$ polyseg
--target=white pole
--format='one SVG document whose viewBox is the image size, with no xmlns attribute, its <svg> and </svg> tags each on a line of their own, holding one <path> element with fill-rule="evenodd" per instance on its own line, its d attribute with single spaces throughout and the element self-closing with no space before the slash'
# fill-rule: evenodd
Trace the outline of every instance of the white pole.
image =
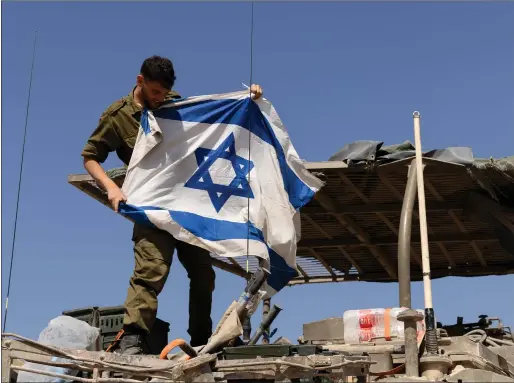
<svg viewBox="0 0 514 383">
<path fill-rule="evenodd" d="M 433 309 L 430 271 L 430 261 L 427 226 L 426 209 L 425 198 L 424 179 L 423 170 L 424 166 L 422 160 L 422 152 L 420 132 L 420 116 L 419 112 L 414 112 L 414 129 L 415 143 L 416 159 L 417 181 L 419 214 L 420 234 L 421 238 L 422 264 L 424 291 L 424 297 L 425 309 Z"/>
</svg>

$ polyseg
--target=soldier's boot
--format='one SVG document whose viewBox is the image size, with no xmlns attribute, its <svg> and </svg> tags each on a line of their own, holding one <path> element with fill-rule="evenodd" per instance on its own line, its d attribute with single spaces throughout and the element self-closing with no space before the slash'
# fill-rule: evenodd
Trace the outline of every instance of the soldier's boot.
<svg viewBox="0 0 514 383">
<path fill-rule="evenodd" d="M 146 336 L 141 334 L 131 333 L 125 333 L 120 342 L 119 349 L 120 353 L 124 355 L 143 355 L 149 353 L 149 349 L 148 344 L 146 340 Z"/>
</svg>

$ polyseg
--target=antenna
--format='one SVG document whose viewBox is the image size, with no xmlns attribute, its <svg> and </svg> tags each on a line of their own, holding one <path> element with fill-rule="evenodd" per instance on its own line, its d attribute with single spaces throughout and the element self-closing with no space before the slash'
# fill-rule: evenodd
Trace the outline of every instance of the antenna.
<svg viewBox="0 0 514 383">
<path fill-rule="evenodd" d="M 8 280 L 6 300 L 5 306 L 3 328 L 3 332 L 5 332 L 6 325 L 7 321 L 8 305 L 9 298 L 10 292 L 12 271 L 13 267 L 14 253 L 16 239 L 17 225 L 19 205 L 21 185 L 23 170 L 25 148 L 27 132 L 28 118 L 29 114 L 31 90 L 32 86 L 33 72 L 34 67 L 36 46 L 37 36 L 37 31 L 35 31 L 34 38 L 31 69 L 30 74 L 28 96 L 26 110 L 24 133 L 22 145 L 22 150 L 18 186 L 17 197 L 15 215 L 14 223 L 12 247 Z"/>
<path fill-rule="evenodd" d="M 253 47 L 254 25 L 254 3 L 252 0 L 251 7 L 250 34 L 250 87 L 247 87 L 250 94 L 250 103 L 251 101 L 251 88 L 250 88 L 253 83 Z M 246 272 L 249 273 L 250 232 L 250 199 L 248 196 L 247 201 L 247 212 L 248 210 L 247 225 L 248 228 L 247 233 L 247 247 L 246 268 Z M 249 128 L 248 150 L 249 162 L 251 159 L 251 127 L 252 129 L 251 122 Z M 250 187 L 250 172 L 248 175 L 248 182 Z M 245 84 L 242 85 L 245 86 Z"/>
</svg>

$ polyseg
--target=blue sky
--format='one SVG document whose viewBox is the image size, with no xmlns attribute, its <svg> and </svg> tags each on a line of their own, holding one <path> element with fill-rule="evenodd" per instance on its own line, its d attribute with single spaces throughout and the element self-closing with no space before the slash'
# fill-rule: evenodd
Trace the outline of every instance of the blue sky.
<svg viewBox="0 0 514 383">
<path fill-rule="evenodd" d="M 18 225 L 17 240 L 7 330 L 35 338 L 48 322 L 63 310 L 94 305 L 122 305 L 133 266 L 131 224 L 67 183 L 68 174 L 83 173 L 81 150 L 106 106 L 130 92 L 143 59 L 156 53 L 173 59 L 178 77 L 176 88 L 183 96 L 227 92 L 241 89 L 241 82 L 250 82 L 250 3 L 39 3 L 2 2 L 2 311 L 5 298 L 34 29 L 39 30 Z M 421 111 L 424 149 L 455 145 L 472 147 L 476 157 L 499 157 L 513 155 L 514 127 L 514 3 L 331 3 L 257 3 L 255 9 L 253 80 L 263 86 L 266 97 L 273 102 L 301 157 L 310 161 L 325 160 L 348 142 L 361 139 L 384 140 L 388 145 L 412 139 L 412 111 Z M 302 323 L 331 316 L 341 316 L 347 309 L 397 306 L 397 284 L 345 283 L 287 288 L 274 299 L 284 310 L 275 322 L 280 334 L 294 341 L 302 332 Z M 474 322 L 480 314 L 503 317 L 504 322 L 514 325 L 514 305 L 507 303 L 514 276 L 467 279 L 446 279 L 433 281 L 434 303 L 438 320 L 451 325 L 459 314 Z M 176 258 L 167 285 L 160 297 L 159 317 L 172 323 L 170 338 L 187 337 L 188 278 Z M 243 279 L 218 271 L 213 314 L 214 322 L 244 287 Z M 421 284 L 413 284 L 413 304 L 422 309 L 423 299 Z M 114 155 L 106 164 L 107 168 L 120 164 Z"/>
</svg>

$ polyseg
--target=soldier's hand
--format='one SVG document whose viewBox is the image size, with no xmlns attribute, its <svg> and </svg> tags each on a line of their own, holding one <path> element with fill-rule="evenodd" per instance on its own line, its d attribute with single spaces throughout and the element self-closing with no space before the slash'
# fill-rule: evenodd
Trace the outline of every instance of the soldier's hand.
<svg viewBox="0 0 514 383">
<path fill-rule="evenodd" d="M 263 92 L 262 88 L 261 86 L 256 84 L 252 84 L 250 89 L 253 94 L 253 99 L 258 99 L 262 96 Z"/>
<path fill-rule="evenodd" d="M 124 203 L 127 199 L 123 192 L 121 190 L 117 185 L 112 185 L 107 191 L 107 193 L 108 199 L 111 204 L 111 205 L 115 212 L 118 212 L 118 208 L 119 204 L 122 200 Z"/>
</svg>

